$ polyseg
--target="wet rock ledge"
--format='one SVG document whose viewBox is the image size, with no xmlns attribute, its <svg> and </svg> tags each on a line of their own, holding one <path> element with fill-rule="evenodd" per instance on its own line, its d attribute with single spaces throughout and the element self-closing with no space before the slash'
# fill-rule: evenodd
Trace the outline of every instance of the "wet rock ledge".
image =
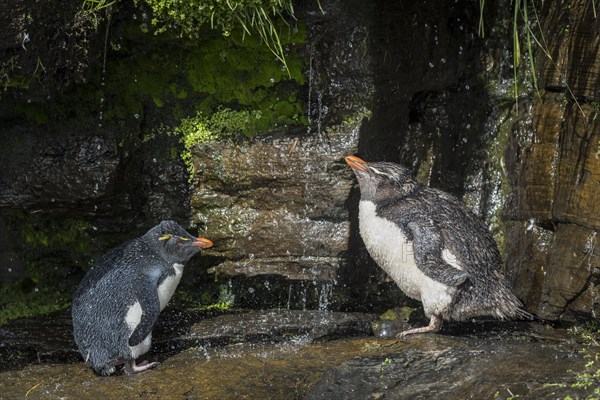
<svg viewBox="0 0 600 400">
<path fill-rule="evenodd" d="M 304 136 L 267 137 L 238 143 L 215 142 L 196 147 L 194 154 L 198 181 L 191 201 L 196 224 L 206 227 L 206 233 L 217 245 L 210 253 L 226 260 L 209 271 L 227 275 L 278 275 L 290 280 L 331 281 L 336 277 L 336 271 L 345 261 L 343 254 L 347 251 L 350 225 L 346 202 L 354 183 L 351 173 L 343 161 L 343 157 L 357 152 L 358 134 L 364 114 L 358 113 L 352 121 L 320 135 Z"/>
<path fill-rule="evenodd" d="M 111 398 L 209 399 L 419 399 L 442 398 L 448 399 L 519 398 L 543 399 L 584 398 L 596 388 L 597 382 L 586 365 L 595 357 L 597 345 L 572 332 L 539 323 L 480 321 L 444 326 L 439 334 L 415 336 L 400 341 L 369 336 L 373 315 L 368 314 L 294 310 L 238 311 L 218 316 L 194 314 L 167 307 L 155 332 L 155 344 L 146 358 L 163 362 L 158 368 L 138 375 L 103 377 L 96 376 L 76 355 L 71 337 L 68 313 L 14 322 L 0 329 L 0 339 L 3 361 L 0 365 L 0 399 L 86 399 Z"/>
</svg>

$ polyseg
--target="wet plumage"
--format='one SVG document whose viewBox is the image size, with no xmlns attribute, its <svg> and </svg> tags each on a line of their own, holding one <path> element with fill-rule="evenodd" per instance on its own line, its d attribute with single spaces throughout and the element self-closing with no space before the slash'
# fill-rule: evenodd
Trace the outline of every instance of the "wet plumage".
<svg viewBox="0 0 600 400">
<path fill-rule="evenodd" d="M 453 196 L 442 191 L 424 186 L 414 181 L 408 171 L 398 164 L 383 162 L 368 163 L 357 157 L 351 156 L 345 159 L 353 170 L 358 180 L 361 192 L 359 207 L 359 227 L 361 236 L 371 256 L 390 276 L 405 294 L 423 303 L 425 313 L 430 319 L 429 326 L 402 332 L 399 336 L 417 333 L 437 331 L 443 320 L 465 320 L 473 317 L 488 315 L 501 319 L 528 316 L 517 297 L 512 293 L 501 273 L 502 261 L 496 243 L 483 221 L 467 209 L 465 205 Z"/>
<path fill-rule="evenodd" d="M 207 239 L 194 237 L 173 221 L 163 221 L 142 236 L 127 242 L 111 250 L 103 256 L 93 268 L 89 270 L 79 285 L 73 299 L 72 313 L 75 341 L 84 360 L 99 374 L 110 375 L 115 371 L 117 365 L 124 364 L 126 373 L 140 372 L 158 364 L 156 363 L 136 365 L 136 359 L 150 349 L 152 337 L 152 330 L 160 313 L 170 299 L 181 278 L 184 264 L 202 249 L 210 247 L 212 243 Z"/>
</svg>

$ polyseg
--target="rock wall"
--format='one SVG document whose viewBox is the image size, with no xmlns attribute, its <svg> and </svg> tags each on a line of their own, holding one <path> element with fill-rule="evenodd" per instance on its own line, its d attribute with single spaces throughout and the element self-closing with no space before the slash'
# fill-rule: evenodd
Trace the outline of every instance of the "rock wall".
<svg viewBox="0 0 600 400">
<path fill-rule="evenodd" d="M 358 191 L 342 156 L 357 153 L 369 160 L 397 161 L 409 167 L 421 182 L 456 194 L 489 223 L 505 255 L 505 272 L 529 311 L 550 319 L 595 315 L 600 301 L 598 235 L 600 225 L 598 144 L 600 140 L 600 25 L 588 1 L 545 2 L 539 13 L 552 61 L 536 49 L 541 98 L 523 84 L 517 109 L 512 98 L 511 13 L 502 2 L 490 2 L 485 7 L 486 38 L 478 38 L 479 3 L 471 1 L 439 2 L 340 1 L 298 2 L 298 19 L 307 26 L 303 80 L 278 83 L 281 95 L 290 84 L 307 109 L 308 127 L 293 131 L 282 127 L 257 139 L 210 143 L 194 148 L 194 163 L 198 173 L 190 206 L 185 164 L 177 156 L 181 149 L 179 139 L 164 132 L 163 126 L 173 127 L 208 97 L 198 89 L 205 61 L 191 50 L 197 43 L 180 44 L 165 37 L 148 39 L 146 15 L 129 2 L 114 11 L 106 31 L 107 13 L 96 20 L 81 17 L 79 1 L 62 2 L 59 10 L 48 10 L 48 5 L 10 0 L 1 4 L 0 63 L 0 139 L 0 279 L 4 281 L 34 275 L 37 282 L 44 282 L 44 273 L 57 275 L 66 293 L 74 289 L 65 282 L 78 279 L 96 255 L 161 219 L 193 220 L 217 244 L 211 251 L 212 272 L 246 282 L 260 276 L 265 286 L 274 275 L 286 281 L 271 297 L 286 303 L 288 283 L 306 295 L 305 282 L 323 282 L 322 293 L 343 292 L 336 307 L 373 310 L 407 301 L 369 257 L 357 232 Z M 203 268 L 188 274 L 190 285 L 207 278 Z M 239 80 L 224 87 L 237 94 Z M 236 70 L 229 75 L 244 76 L 247 72 Z M 257 92 L 255 85 L 240 92 Z M 256 308 L 265 306 L 257 296 Z M 104 50 L 106 36 L 111 44 Z"/>
<path fill-rule="evenodd" d="M 383 2 L 323 1 L 324 14 L 314 4 L 302 10 L 301 19 L 307 23 L 307 68 L 309 128 L 287 138 L 276 135 L 242 143 L 215 143 L 195 148 L 196 168 L 199 172 L 192 203 L 195 221 L 205 223 L 208 235 L 218 243 L 212 251 L 226 260 L 211 271 L 228 276 L 281 276 L 288 280 L 335 281 L 333 292 L 337 307 L 372 310 L 407 301 L 369 257 L 357 229 L 358 193 L 350 170 L 343 164 L 342 156 L 357 153 L 369 160 L 386 160 L 404 163 L 425 183 L 462 195 L 468 190 L 466 181 L 476 168 L 480 168 L 486 152 L 481 149 L 489 138 L 482 135 L 489 105 L 483 83 L 478 79 L 481 43 L 476 42 L 468 20 L 479 10 L 474 5 L 446 4 L 433 10 L 426 4 L 406 4 Z"/>
<path fill-rule="evenodd" d="M 217 244 L 212 252 L 227 259 L 212 271 L 229 275 L 281 275 L 289 279 L 314 280 L 333 280 L 347 250 L 350 226 L 347 204 L 347 199 L 354 183 L 350 171 L 345 166 L 343 157 L 356 152 L 361 119 L 360 115 L 353 121 L 314 135 L 303 134 L 276 138 L 268 137 L 238 143 L 220 142 L 197 146 L 194 153 L 196 169 L 199 175 L 192 201 L 195 222 L 205 227 L 207 235 Z"/>
<path fill-rule="evenodd" d="M 81 13 L 82 1 L 65 1 L 58 4 L 12 1 L 0 3 L 0 21 L 3 27 L 0 37 L 0 233 L 0 283 L 27 279 L 27 287 L 60 292 L 68 302 L 77 282 L 98 257 L 111 247 L 140 233 L 163 218 L 174 218 L 185 224 L 189 219 L 189 188 L 185 163 L 175 156 L 182 146 L 178 138 L 164 134 L 155 138 L 158 127 L 170 121 L 174 107 L 165 113 L 149 95 L 150 89 L 141 82 L 145 69 L 136 69 L 148 59 L 156 59 L 147 48 L 138 50 L 156 38 L 143 35 L 136 16 L 142 14 L 130 2 L 112 10 L 111 29 L 107 29 L 107 13 L 85 15 Z M 115 46 L 105 49 L 105 40 L 109 40 Z M 127 71 L 128 76 L 121 77 L 120 68 Z M 152 47 L 161 47 L 159 39 Z"/>
<path fill-rule="evenodd" d="M 495 23 L 483 39 L 477 37 L 475 21 L 479 11 L 475 4 L 446 4 L 433 13 L 426 5 L 379 3 L 344 5 L 338 1 L 323 2 L 327 14 L 308 12 L 309 30 L 309 92 L 310 133 L 283 139 L 277 136 L 241 144 L 204 146 L 196 150 L 197 166 L 201 173 L 193 203 L 196 221 L 204 221 L 221 243 L 216 252 L 227 259 L 213 271 L 246 276 L 280 274 L 288 279 L 335 279 L 349 291 L 345 295 L 372 309 L 386 304 L 407 302 L 369 257 L 357 233 L 356 210 L 358 196 L 340 162 L 341 153 L 357 150 L 365 158 L 400 162 L 412 169 L 419 180 L 459 196 L 489 224 L 505 256 L 505 273 L 528 309 L 546 319 L 571 318 L 578 314 L 595 315 L 598 292 L 598 181 L 598 64 L 598 22 L 592 16 L 589 2 L 573 1 L 568 8 L 546 3 L 540 13 L 554 63 L 548 60 L 538 48 L 542 97 L 533 101 L 534 93 L 525 80 L 519 81 L 521 95 L 517 105 L 512 97 L 512 47 L 509 41 L 512 15 L 499 4 L 487 4 L 484 19 Z M 344 133 L 352 144 L 330 152 L 323 149 L 318 134 L 328 130 Z M 339 120 L 356 110 L 358 103 L 370 111 L 370 116 L 352 129 L 339 129 Z M 303 179 L 308 178 L 301 169 L 309 159 L 319 159 L 312 170 L 320 173 L 308 179 L 326 202 L 319 204 Z M 328 196 L 323 196 L 333 176 L 344 181 Z M 314 232 L 327 236 L 306 244 L 306 234 Z M 302 158 L 288 150 L 303 145 Z M 530 75 L 526 67 L 521 67 L 520 76 Z M 337 205 L 324 212 L 327 201 Z M 358 128 L 358 142 L 352 133 Z M 306 210 L 319 210 L 317 216 Z"/>
<path fill-rule="evenodd" d="M 339 272 L 348 265 L 348 252 L 351 227 L 348 200 L 355 180 L 342 157 L 357 153 L 360 133 L 368 118 L 374 90 L 367 50 L 369 13 L 356 13 L 356 7 L 371 8 L 359 2 L 323 2 L 324 14 L 313 4 L 300 11 L 307 26 L 306 68 L 308 128 L 284 133 L 276 132 L 253 140 L 240 142 L 218 142 L 197 146 L 194 150 L 195 167 L 198 172 L 191 203 L 194 211 L 193 221 L 206 229 L 206 233 L 216 244 L 210 253 L 223 258 L 221 263 L 208 271 L 221 276 L 242 276 L 236 289 L 238 298 L 245 296 L 246 288 L 254 294 L 251 299 L 263 298 L 250 306 L 291 306 L 288 298 L 299 297 L 292 307 L 327 307 L 331 299 L 332 282 L 337 281 L 344 275 Z M 263 296 L 255 294 L 259 287 L 265 292 Z M 333 285 L 336 291 L 343 290 L 343 285 Z M 343 293 L 341 303 L 348 302 L 347 295 Z M 274 276 L 278 283 L 272 284 Z M 270 304 L 267 297 L 274 298 Z"/>
<path fill-rule="evenodd" d="M 570 319 L 578 315 L 598 315 L 600 304 L 600 290 L 597 286 L 600 266 L 599 233 L 600 225 L 600 162 L 599 151 L 600 131 L 600 23 L 593 15 L 592 5 L 585 1 L 572 1 L 568 8 L 556 2 L 546 3 L 540 14 L 552 61 L 538 51 L 537 64 L 541 66 L 541 96 L 532 103 L 530 121 L 515 124 L 505 156 L 511 188 L 506 207 L 507 231 L 506 239 L 507 263 L 515 271 L 514 280 L 517 292 L 531 311 L 543 318 L 554 319 Z"/>
</svg>

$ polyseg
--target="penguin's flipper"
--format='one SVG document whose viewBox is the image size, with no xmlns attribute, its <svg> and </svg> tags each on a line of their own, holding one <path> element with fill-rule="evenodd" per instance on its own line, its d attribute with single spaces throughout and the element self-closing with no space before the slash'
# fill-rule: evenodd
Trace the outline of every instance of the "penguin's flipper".
<svg viewBox="0 0 600 400">
<path fill-rule="evenodd" d="M 413 248 L 416 265 L 426 276 L 445 285 L 455 287 L 460 285 L 466 281 L 469 277 L 468 273 L 451 265 L 442 258 L 442 242 L 441 237 L 436 227 L 432 223 L 411 222 L 407 225 L 413 236 Z"/>
<path fill-rule="evenodd" d="M 160 313 L 160 304 L 158 296 L 157 287 L 156 283 L 149 279 L 144 279 L 144 284 L 139 284 L 138 291 L 139 295 L 136 296 L 140 304 L 142 312 L 141 318 L 138 325 L 131 335 L 128 342 L 129 346 L 135 346 L 141 343 L 151 332 L 157 320 Z"/>
</svg>

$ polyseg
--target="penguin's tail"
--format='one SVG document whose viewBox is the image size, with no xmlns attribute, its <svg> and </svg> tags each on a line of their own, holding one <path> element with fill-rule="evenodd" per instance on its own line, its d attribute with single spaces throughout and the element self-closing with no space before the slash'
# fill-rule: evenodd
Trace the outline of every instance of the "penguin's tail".
<svg viewBox="0 0 600 400">
<path fill-rule="evenodd" d="M 516 319 L 525 320 L 532 320 L 539 319 L 534 315 L 528 312 L 521 308 L 517 308 L 515 312 L 515 317 Z"/>
<path fill-rule="evenodd" d="M 116 364 L 114 360 L 110 360 L 101 357 L 97 354 L 93 354 L 88 353 L 88 357 L 87 357 L 86 361 L 98 375 L 107 376 L 112 375 L 116 370 Z"/>
<path fill-rule="evenodd" d="M 112 364 L 107 364 L 97 367 L 93 367 L 94 371 L 100 375 L 104 376 L 108 376 L 113 374 L 116 370 L 114 365 Z"/>
<path fill-rule="evenodd" d="M 515 319 L 523 320 L 527 320 L 539 322 L 548 322 L 548 320 L 542 318 L 528 312 L 521 308 L 518 308 L 515 313 Z"/>
</svg>

